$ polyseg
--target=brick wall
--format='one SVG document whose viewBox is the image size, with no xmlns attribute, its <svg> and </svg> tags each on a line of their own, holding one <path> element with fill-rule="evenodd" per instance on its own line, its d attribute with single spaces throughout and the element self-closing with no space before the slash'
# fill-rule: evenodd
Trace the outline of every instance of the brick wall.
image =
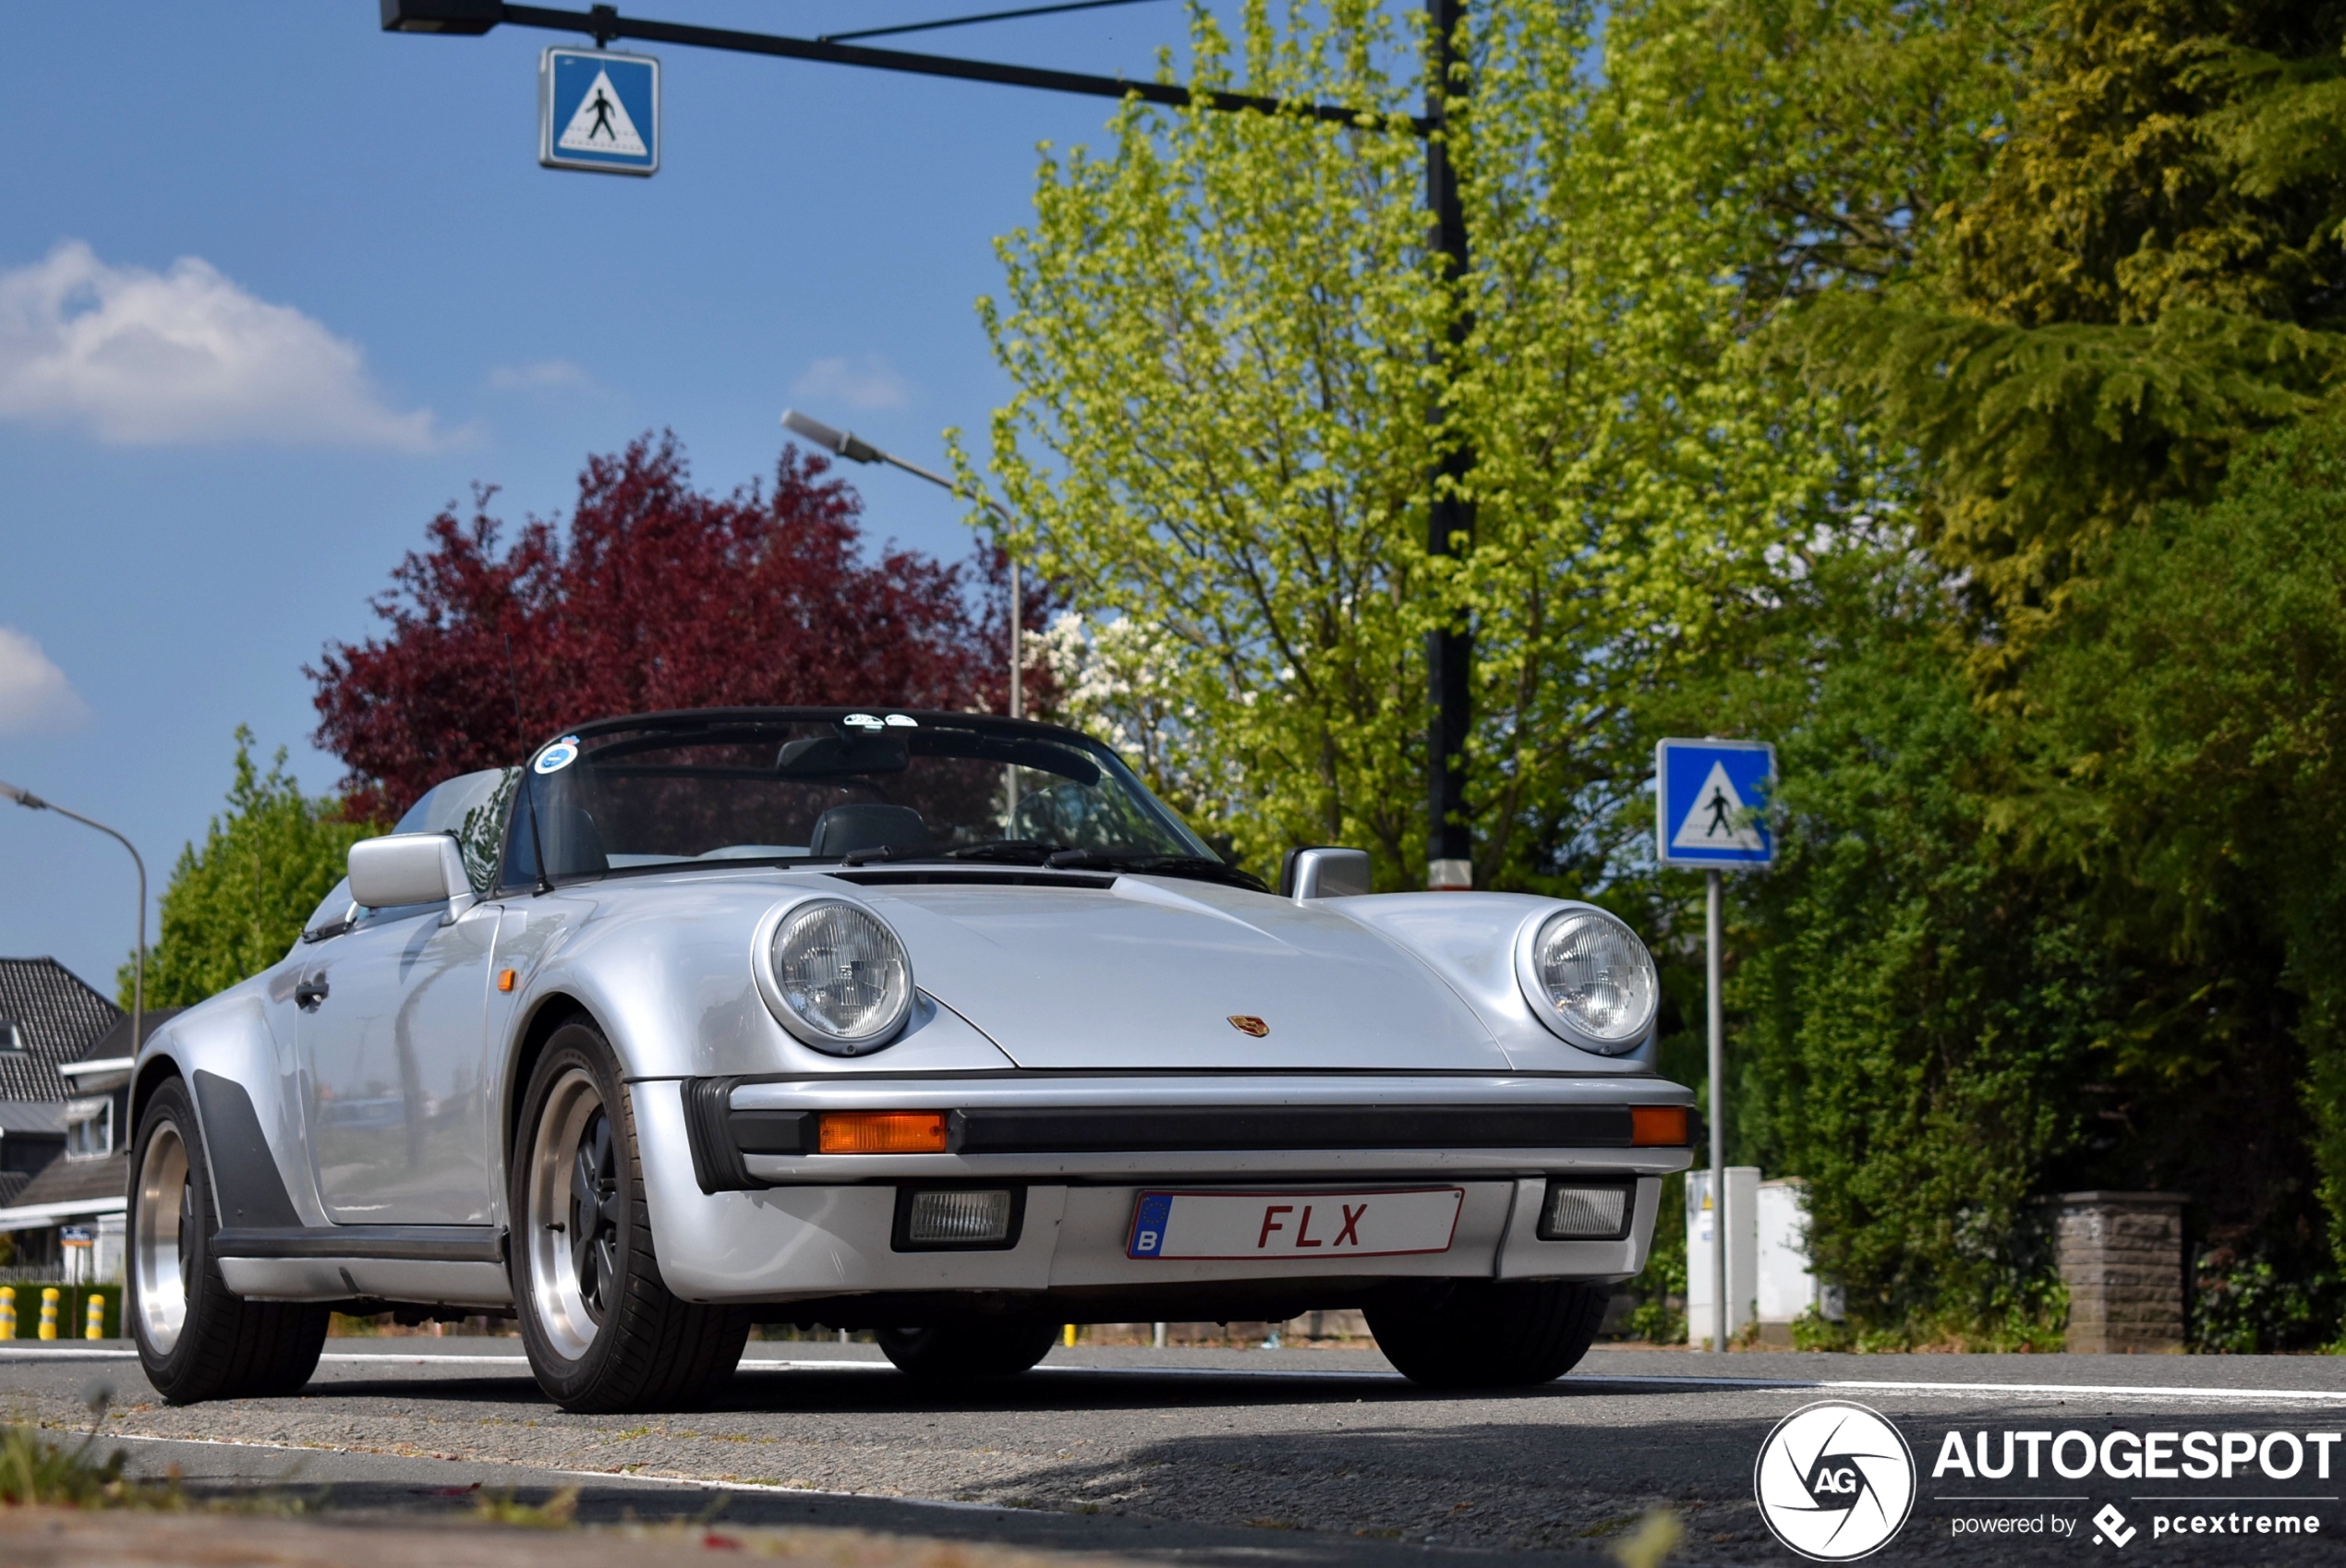
<svg viewBox="0 0 2346 1568">
<path fill-rule="evenodd" d="M 2050 1200 L 2054 1217 L 2053 1236 L 2058 1271 L 2071 1297 L 2064 1348 L 2074 1353 L 2177 1353 L 2184 1348 L 2183 1197 L 2174 1194 L 2099 1192 L 2069 1193 Z"/>
</svg>

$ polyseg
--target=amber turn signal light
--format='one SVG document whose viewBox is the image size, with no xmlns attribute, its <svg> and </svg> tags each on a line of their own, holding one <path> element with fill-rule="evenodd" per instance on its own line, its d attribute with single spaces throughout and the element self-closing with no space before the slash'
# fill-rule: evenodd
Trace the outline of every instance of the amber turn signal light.
<svg viewBox="0 0 2346 1568">
<path fill-rule="evenodd" d="M 1684 1106 L 1640 1106 L 1630 1107 L 1632 1128 L 1631 1146 L 1636 1147 L 1685 1147 L 1690 1144 L 1688 1109 Z"/>
<path fill-rule="evenodd" d="M 818 1152 L 825 1154 L 895 1153 L 939 1153 L 948 1152 L 947 1120 L 943 1113 L 891 1111 L 875 1112 L 824 1113 L 819 1119 Z"/>
<path fill-rule="evenodd" d="M 512 969 L 505 969 L 499 973 L 497 983 L 498 990 L 502 993 L 509 993 L 514 990 L 517 980 L 517 971 Z"/>
</svg>

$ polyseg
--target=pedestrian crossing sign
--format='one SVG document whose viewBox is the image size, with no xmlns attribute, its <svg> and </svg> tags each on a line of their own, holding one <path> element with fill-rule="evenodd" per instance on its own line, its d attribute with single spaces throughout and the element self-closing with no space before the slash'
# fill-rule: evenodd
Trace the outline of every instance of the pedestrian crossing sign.
<svg viewBox="0 0 2346 1568">
<path fill-rule="evenodd" d="M 642 175 L 653 175 L 659 167 L 659 91 L 658 59 L 599 50 L 550 47 L 541 54 L 539 76 L 540 163 L 547 167 Z"/>
<path fill-rule="evenodd" d="M 1773 863 L 1774 847 L 1768 812 L 1775 774 L 1773 747 L 1766 742 L 1670 739 L 1658 742 L 1656 755 L 1659 860 L 1663 865 L 1724 869 L 1766 868 Z"/>
</svg>

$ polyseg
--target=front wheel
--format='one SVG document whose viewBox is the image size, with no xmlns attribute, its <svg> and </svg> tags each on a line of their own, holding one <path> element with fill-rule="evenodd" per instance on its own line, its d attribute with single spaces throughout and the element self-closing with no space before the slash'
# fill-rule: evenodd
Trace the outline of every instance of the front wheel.
<svg viewBox="0 0 2346 1568">
<path fill-rule="evenodd" d="M 1561 1280 L 1457 1281 L 1367 1308 L 1365 1317 L 1381 1353 L 1411 1381 L 1439 1389 L 1530 1387 L 1554 1380 L 1578 1363 L 1592 1344 L 1605 1310 L 1607 1293 L 1600 1287 Z"/>
<path fill-rule="evenodd" d="M 132 1174 L 127 1227 L 129 1248 L 127 1320 L 147 1379 L 172 1404 L 292 1394 L 307 1382 L 316 1369 L 330 1321 L 330 1308 L 296 1303 L 248 1301 L 228 1290 L 212 1245 L 219 1227 L 201 1132 L 186 1083 L 175 1078 L 158 1087 L 143 1108 L 132 1147 Z"/>
<path fill-rule="evenodd" d="M 1058 1324 L 1021 1321 L 972 1320 L 922 1327 L 880 1328 L 875 1335 L 885 1355 L 901 1369 L 917 1378 L 962 1379 L 1011 1376 L 1029 1369 L 1045 1357 L 1058 1335 Z"/>
<path fill-rule="evenodd" d="M 750 1321 L 741 1309 L 686 1303 L 667 1291 L 659 1272 L 633 1118 L 613 1055 L 599 1031 L 583 1021 L 557 1029 L 531 1075 L 518 1130 L 508 1197 L 514 1232 L 509 1256 L 523 1344 L 541 1390 L 565 1410 L 588 1414 L 673 1406 L 705 1400 L 732 1375 L 744 1347 Z"/>
</svg>

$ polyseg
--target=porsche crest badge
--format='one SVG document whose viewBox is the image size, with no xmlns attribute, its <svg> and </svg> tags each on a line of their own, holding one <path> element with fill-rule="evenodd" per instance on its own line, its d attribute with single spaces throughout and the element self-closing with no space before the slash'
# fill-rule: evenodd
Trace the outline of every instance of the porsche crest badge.
<svg viewBox="0 0 2346 1568">
<path fill-rule="evenodd" d="M 1260 1017 L 1246 1015 L 1230 1015 L 1227 1019 L 1228 1023 L 1235 1029 L 1251 1037 L 1259 1039 L 1267 1036 L 1270 1031 L 1267 1022 Z"/>
</svg>

